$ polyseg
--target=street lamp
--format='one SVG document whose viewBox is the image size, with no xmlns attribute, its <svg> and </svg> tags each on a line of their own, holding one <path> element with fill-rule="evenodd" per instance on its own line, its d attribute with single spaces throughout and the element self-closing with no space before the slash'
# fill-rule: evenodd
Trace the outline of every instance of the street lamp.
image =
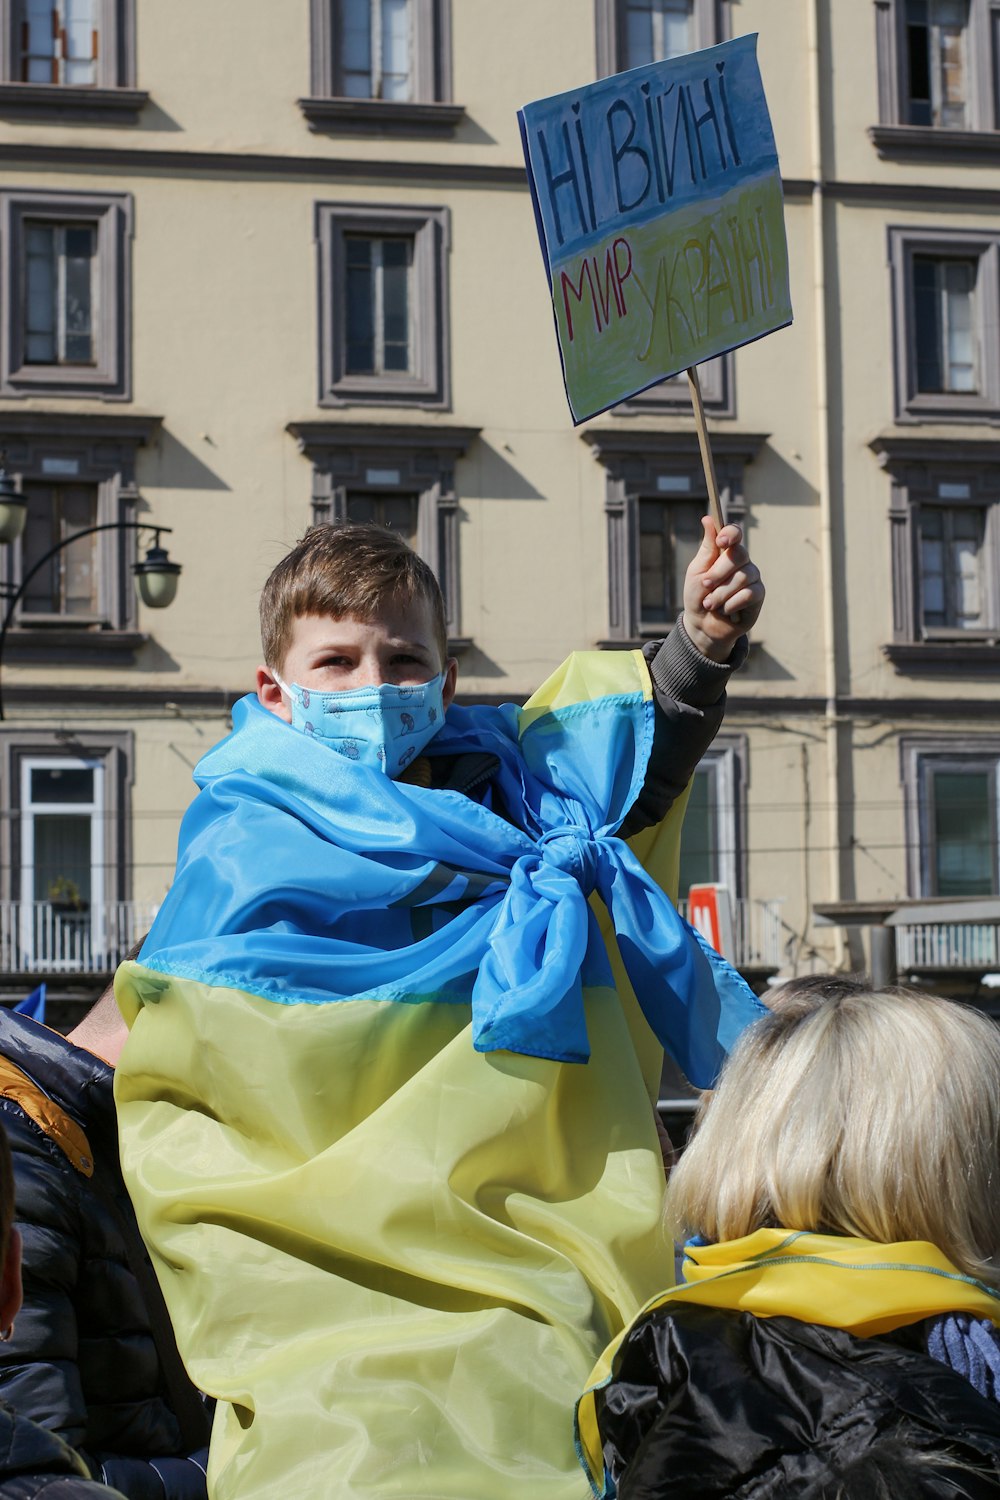
<svg viewBox="0 0 1000 1500">
<path fill-rule="evenodd" d="M 18 493 L 13 479 L 2 466 L 4 455 L 0 453 L 0 543 L 8 543 L 15 540 L 22 534 L 26 521 L 26 513 L 27 501 L 26 497 Z"/>
<path fill-rule="evenodd" d="M 8 601 L 0 631 L 0 670 L 1 674 L 8 633 L 18 606 L 32 580 L 51 559 L 80 538 L 102 532 L 120 530 L 153 532 L 153 544 L 147 551 L 145 559 L 132 565 L 139 597 L 147 607 L 155 609 L 168 607 L 176 595 L 181 566 L 170 559 L 167 550 L 160 545 L 161 533 L 171 533 L 171 528 L 146 521 L 120 521 L 103 523 L 81 529 L 63 539 L 43 554 L 24 576 L 19 585 L 0 586 L 0 597 Z M 7 542 L 22 534 L 26 518 L 25 500 L 14 491 L 13 480 L 0 471 L 0 541 Z M 1 688 L 0 687 L 0 722 L 5 718 Z"/>
</svg>

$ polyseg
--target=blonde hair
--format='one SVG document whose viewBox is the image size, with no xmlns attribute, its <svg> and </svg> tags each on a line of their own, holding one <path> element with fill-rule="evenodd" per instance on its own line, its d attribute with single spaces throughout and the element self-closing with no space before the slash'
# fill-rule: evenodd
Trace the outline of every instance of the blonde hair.
<svg viewBox="0 0 1000 1500">
<path fill-rule="evenodd" d="M 667 1222 L 678 1241 L 696 1233 L 714 1242 L 737 1239 L 764 1227 L 858 1236 L 882 1243 L 921 1239 L 936 1245 L 963 1273 L 1000 1285 L 1000 1030 L 974 1009 L 906 989 L 843 993 L 791 992 L 772 997 L 773 1012 L 750 1027 L 735 1048 L 681 1162 L 672 1174 L 667 1193 Z"/>
</svg>

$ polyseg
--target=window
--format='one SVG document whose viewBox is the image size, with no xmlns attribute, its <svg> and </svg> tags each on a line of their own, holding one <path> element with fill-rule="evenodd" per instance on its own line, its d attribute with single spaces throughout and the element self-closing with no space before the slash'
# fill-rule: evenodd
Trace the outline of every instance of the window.
<svg viewBox="0 0 1000 1500">
<path fill-rule="evenodd" d="M 957 149 L 996 153 L 996 144 L 985 134 L 998 128 L 996 81 L 998 14 L 994 0 L 876 0 L 876 14 L 880 123 L 869 132 L 881 154 L 946 154 Z"/>
<path fill-rule="evenodd" d="M 45 117 L 85 122 L 134 123 L 148 96 L 134 87 L 134 0 L 0 0 L 0 117 Z"/>
<path fill-rule="evenodd" d="M 993 444 L 930 439 L 879 438 L 872 445 L 891 478 L 892 496 L 890 512 L 893 597 L 893 639 L 885 651 L 898 667 L 931 665 L 934 661 L 994 669 L 1000 657 L 1000 467 Z"/>
<path fill-rule="evenodd" d="M 379 525 L 396 531 L 411 547 L 418 548 L 418 527 L 419 497 L 414 495 L 382 494 L 348 489 L 344 499 L 344 514 L 346 519 L 353 522 Z"/>
<path fill-rule="evenodd" d="M 686 371 L 658 382 L 658 383 L 621 403 L 615 409 L 615 416 L 633 416 L 662 412 L 691 415 L 692 407 L 690 391 Z M 703 363 L 698 367 L 703 403 L 707 412 L 716 417 L 736 417 L 734 367 L 734 355 L 730 352 Z"/>
<path fill-rule="evenodd" d="M 716 740 L 695 771 L 685 813 L 681 840 L 679 894 L 683 901 L 692 885 L 710 883 L 724 884 L 735 900 L 742 887 L 741 791 L 746 751 L 745 737 L 722 736 Z"/>
<path fill-rule="evenodd" d="M 597 70 L 599 76 L 678 56 L 684 53 L 715 45 L 725 39 L 724 13 L 728 0 L 597 0 Z"/>
<path fill-rule="evenodd" d="M 288 429 L 313 467 L 312 519 L 316 523 L 344 518 L 388 525 L 399 531 L 434 570 L 444 595 L 450 646 L 453 654 L 470 644 L 461 634 L 459 534 L 459 505 L 454 476 L 455 465 L 478 435 L 478 429 L 310 422 L 291 424 Z"/>
<path fill-rule="evenodd" d="M 607 471 L 605 510 L 607 525 L 608 585 L 608 636 L 599 645 L 619 647 L 664 635 L 679 615 L 684 574 L 701 536 L 700 518 L 708 511 L 707 495 L 696 435 L 624 428 L 593 428 L 582 435 Z M 758 435 L 713 434 L 713 449 L 724 508 L 728 519 L 743 525 L 747 514 L 743 493 L 744 471 L 765 440 Z"/>
<path fill-rule="evenodd" d="M 135 519 L 138 496 L 135 480 L 136 451 L 157 431 L 157 418 L 111 417 L 103 413 L 63 418 L 45 413 L 14 412 L 0 414 L 0 446 L 6 450 L 6 464 L 29 500 L 25 530 L 19 541 L 0 551 L 0 583 L 16 586 L 57 542 L 95 525 Z M 80 538 L 39 569 L 20 604 L 5 649 L 10 659 L 55 659 L 61 662 L 130 662 L 146 637 L 139 632 L 130 567 L 137 554 L 136 533 L 129 531 L 107 531 Z"/>
<path fill-rule="evenodd" d="M 129 794 L 132 777 L 133 742 L 131 732 L 60 731 L 0 728 L 0 793 L 3 816 L 0 820 L 0 901 L 5 909 L 0 927 L 0 969 L 7 971 L 99 972 L 112 968 L 145 928 L 150 914 L 127 900 L 130 881 Z"/>
<path fill-rule="evenodd" d="M 373 403 L 441 408 L 449 404 L 446 264 L 449 245 L 449 216 L 445 209 L 376 209 L 356 205 L 322 204 L 317 206 L 316 236 L 320 261 L 320 405 Z"/>
<path fill-rule="evenodd" d="M 464 115 L 462 107 L 450 103 L 450 0 L 312 0 L 312 95 L 298 102 L 313 130 L 395 130 L 411 134 L 451 134 Z"/>
<path fill-rule="evenodd" d="M 683 585 L 687 567 L 697 551 L 702 532 L 700 521 L 704 508 L 703 502 L 680 499 L 668 500 L 646 496 L 638 498 L 638 564 L 639 626 L 641 634 L 661 634 L 670 628 L 683 606 Z M 690 486 L 689 475 L 677 476 L 679 486 Z"/>
<path fill-rule="evenodd" d="M 347 374 L 382 375 L 397 373 L 411 374 L 413 366 L 412 279 L 414 241 L 412 237 L 383 238 L 349 234 L 344 237 L 346 276 L 345 296 L 346 340 L 345 370 Z"/>
<path fill-rule="evenodd" d="M 0 190 L 0 238 L 3 248 L 0 323 L 0 393 L 6 396 L 55 395 L 129 399 L 130 364 L 128 327 L 131 231 L 131 199 L 125 195 L 43 194 Z"/>
<path fill-rule="evenodd" d="M 22 616 L 63 616 L 94 620 L 100 618 L 96 560 L 99 535 L 89 535 L 70 543 L 36 574 L 20 604 Z M 23 574 L 30 572 L 50 550 L 65 539 L 97 524 L 98 502 L 97 486 L 53 486 L 29 483 L 22 488 L 29 498 L 26 524 L 21 544 Z"/>
<path fill-rule="evenodd" d="M 1000 235 L 960 231 L 905 229 L 889 229 L 890 263 L 894 289 L 893 299 L 897 421 L 942 420 L 975 421 L 1000 418 L 1000 349 L 994 334 L 1000 309 L 998 244 Z"/>
<path fill-rule="evenodd" d="M 1000 839 L 998 835 L 998 785 L 1000 781 L 1000 742 L 994 737 L 966 737 L 961 744 L 949 736 L 902 741 L 903 776 L 906 795 L 911 889 L 916 896 L 963 897 L 989 896 L 1000 893 Z"/>
</svg>

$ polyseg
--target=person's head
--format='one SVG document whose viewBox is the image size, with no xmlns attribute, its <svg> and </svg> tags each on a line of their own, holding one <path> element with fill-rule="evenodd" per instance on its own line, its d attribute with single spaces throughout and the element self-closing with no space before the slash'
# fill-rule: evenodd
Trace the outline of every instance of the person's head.
<svg viewBox="0 0 1000 1500">
<path fill-rule="evenodd" d="M 263 706 L 290 723 L 292 707 L 277 680 L 318 691 L 340 691 L 386 684 L 415 685 L 444 674 L 443 704 L 446 709 L 454 697 L 458 663 L 448 658 L 445 613 L 441 590 L 431 569 L 394 531 L 378 525 L 337 523 L 312 527 L 271 572 L 260 597 L 260 619 L 264 662 L 257 670 L 257 695 Z"/>
<path fill-rule="evenodd" d="M 21 1261 L 21 1234 L 14 1225 L 15 1199 L 12 1163 L 6 1133 L 0 1123 L 0 1338 L 8 1339 L 22 1302 Z"/>
<path fill-rule="evenodd" d="M 937 997 L 901 989 L 858 993 L 852 985 L 839 994 L 780 992 L 770 1014 L 754 1023 L 737 1043 L 667 1192 L 667 1221 L 678 1240 L 698 1233 L 713 1242 L 735 1240 L 765 1227 L 858 1236 L 882 1243 L 921 1239 L 935 1244 L 962 1272 L 1000 1285 L 1000 1030 L 983 1014 Z"/>
</svg>

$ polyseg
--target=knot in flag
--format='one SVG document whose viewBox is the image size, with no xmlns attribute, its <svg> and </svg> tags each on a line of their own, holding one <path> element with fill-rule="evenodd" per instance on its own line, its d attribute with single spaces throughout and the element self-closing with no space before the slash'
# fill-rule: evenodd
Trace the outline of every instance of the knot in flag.
<svg viewBox="0 0 1000 1500">
<path fill-rule="evenodd" d="M 589 897 L 597 885 L 599 858 L 599 845 L 589 830 L 576 824 L 565 827 L 552 829 L 545 833 L 538 842 L 543 862 L 553 866 L 573 877 L 579 885 L 584 896 Z"/>
</svg>

